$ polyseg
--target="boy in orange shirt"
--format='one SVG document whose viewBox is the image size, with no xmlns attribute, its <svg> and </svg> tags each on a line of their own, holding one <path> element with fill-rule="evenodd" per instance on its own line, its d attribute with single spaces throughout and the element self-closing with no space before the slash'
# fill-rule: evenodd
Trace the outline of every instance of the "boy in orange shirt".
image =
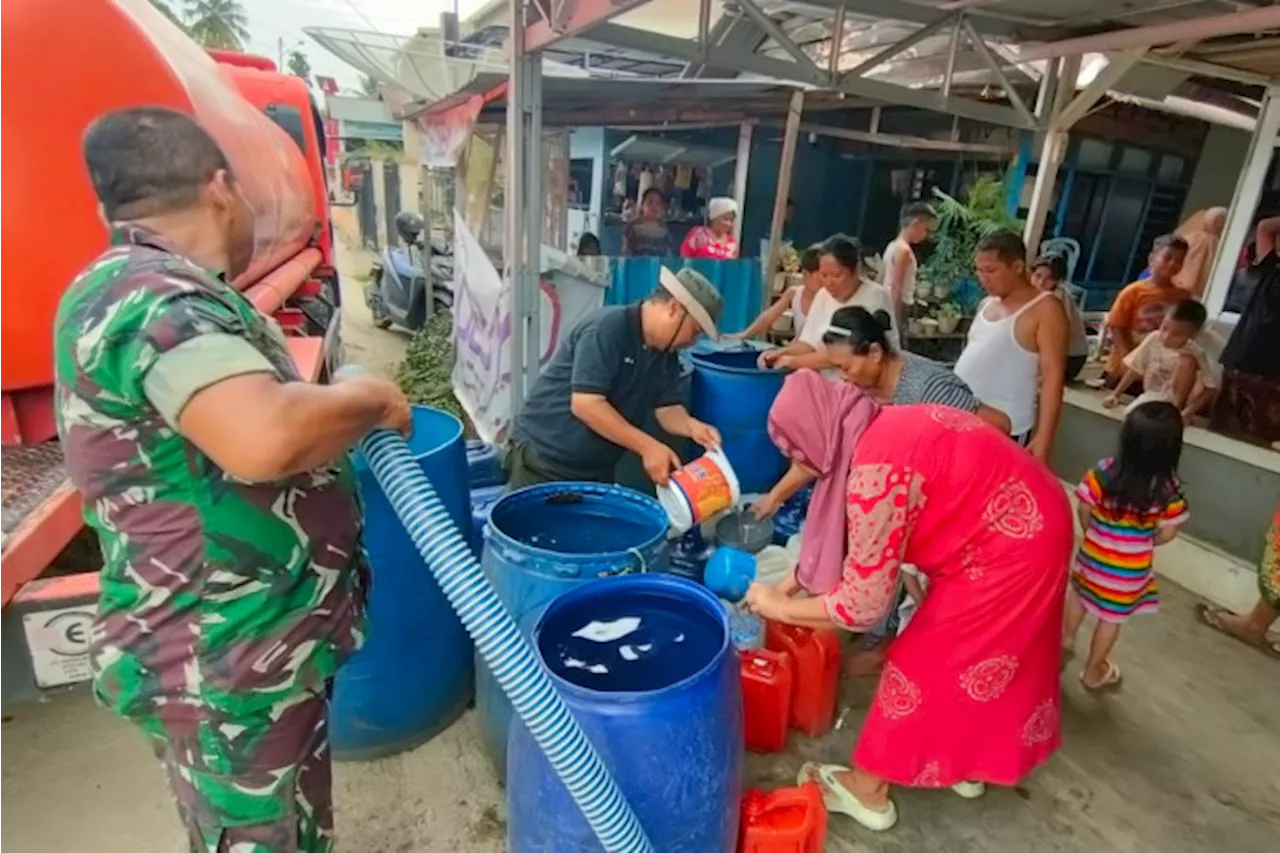
<svg viewBox="0 0 1280 853">
<path fill-rule="evenodd" d="M 1174 234 L 1168 234 L 1155 239 L 1148 261 L 1151 273 L 1149 278 L 1131 283 L 1120 291 L 1107 316 L 1107 325 L 1111 339 L 1111 349 L 1107 360 L 1104 380 L 1106 387 L 1113 388 L 1125 375 L 1125 359 L 1147 335 L 1159 329 L 1168 309 L 1186 298 L 1186 292 L 1175 284 L 1173 279 L 1182 269 L 1189 247 L 1184 239 Z"/>
</svg>

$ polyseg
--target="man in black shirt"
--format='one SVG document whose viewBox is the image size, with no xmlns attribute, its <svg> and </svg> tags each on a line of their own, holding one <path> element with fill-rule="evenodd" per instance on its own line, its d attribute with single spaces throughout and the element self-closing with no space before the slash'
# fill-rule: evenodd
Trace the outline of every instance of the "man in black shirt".
<svg viewBox="0 0 1280 853">
<path fill-rule="evenodd" d="M 671 435 L 687 437 L 706 448 L 718 446 L 721 439 L 715 428 L 691 417 L 681 401 L 679 390 L 680 367 L 677 351 L 692 346 L 700 335 L 717 336 L 716 325 L 722 310 L 722 298 L 706 278 L 688 267 L 675 273 L 662 266 L 659 288 L 640 304 L 604 307 L 587 316 L 573 329 L 540 374 L 513 425 L 506 461 L 510 489 L 541 482 L 567 480 L 613 481 L 615 468 L 625 450 L 638 454 L 649 477 L 661 486 L 681 461 L 673 450 L 642 430 L 649 413 L 653 412 L 661 428 Z"/>
</svg>

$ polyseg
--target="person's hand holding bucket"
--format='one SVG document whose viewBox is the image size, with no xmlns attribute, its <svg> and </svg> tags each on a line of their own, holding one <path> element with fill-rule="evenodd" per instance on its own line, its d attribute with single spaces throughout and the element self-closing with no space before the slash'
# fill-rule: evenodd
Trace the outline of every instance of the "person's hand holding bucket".
<svg viewBox="0 0 1280 853">
<path fill-rule="evenodd" d="M 716 428 L 707 423 L 690 418 L 690 425 L 689 438 L 707 450 L 717 450 L 721 446 L 722 440 L 721 436 Z"/>
<path fill-rule="evenodd" d="M 680 467 L 680 460 L 676 453 L 668 446 L 660 441 L 654 439 L 647 443 L 644 450 L 640 455 L 642 466 L 652 481 L 660 487 L 667 487 L 669 483 L 671 472 Z"/>
</svg>

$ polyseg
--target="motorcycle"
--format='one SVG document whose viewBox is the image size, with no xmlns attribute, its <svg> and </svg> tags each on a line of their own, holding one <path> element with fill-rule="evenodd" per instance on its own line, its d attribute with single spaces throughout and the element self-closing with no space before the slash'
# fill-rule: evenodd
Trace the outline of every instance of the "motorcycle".
<svg viewBox="0 0 1280 853">
<path fill-rule="evenodd" d="M 413 211 L 402 211 L 395 216 L 394 226 L 402 245 L 386 247 L 372 267 L 371 279 L 365 289 L 365 299 L 377 328 L 388 329 L 394 324 L 410 331 L 416 331 L 424 326 L 434 311 L 452 309 L 453 264 L 447 246 L 427 245 L 424 219 Z"/>
</svg>

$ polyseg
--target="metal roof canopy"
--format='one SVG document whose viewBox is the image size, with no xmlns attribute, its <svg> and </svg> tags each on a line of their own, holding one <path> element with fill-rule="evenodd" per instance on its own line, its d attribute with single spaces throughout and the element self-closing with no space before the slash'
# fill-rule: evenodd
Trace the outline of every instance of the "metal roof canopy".
<svg viewBox="0 0 1280 853">
<path fill-rule="evenodd" d="M 811 86 L 1026 129 L 1040 128 L 1029 101 L 1055 58 L 1072 54 L 1142 50 L 1122 73 L 1111 72 L 1112 87 L 1132 96 L 1158 102 L 1194 77 L 1215 84 L 1231 80 L 1233 94 L 1244 87 L 1251 100 L 1232 106 L 1241 113 L 1251 113 L 1280 61 L 1280 9 L 1267 0 L 1087 0 L 690 0 L 682 5 L 687 21 L 666 26 L 666 34 L 624 25 L 647 0 L 526 0 L 526 50 L 538 50 L 570 41 L 576 50 L 623 50 L 630 60 L 650 55 L 656 62 L 685 63 L 683 76 L 705 76 L 727 68 L 755 76 L 803 83 Z M 984 88 L 982 97 L 962 97 L 953 88 L 968 84 Z"/>
</svg>

